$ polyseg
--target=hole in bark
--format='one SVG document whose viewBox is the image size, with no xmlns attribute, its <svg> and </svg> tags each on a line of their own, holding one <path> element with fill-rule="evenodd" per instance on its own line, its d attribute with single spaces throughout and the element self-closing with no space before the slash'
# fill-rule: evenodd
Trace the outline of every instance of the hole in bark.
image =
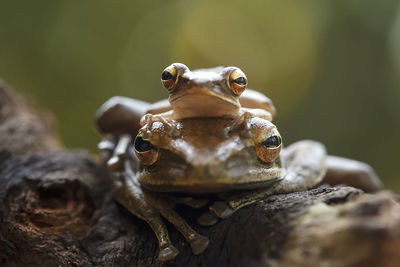
<svg viewBox="0 0 400 267">
<path fill-rule="evenodd" d="M 92 217 L 94 210 L 94 206 L 87 190 L 83 184 L 78 181 L 59 181 L 50 181 L 42 184 L 28 183 L 24 186 L 13 192 L 13 197 L 14 201 L 10 203 L 10 211 L 16 219 L 16 223 L 21 224 L 21 229 L 26 229 L 26 231 L 39 234 L 44 232 L 54 234 L 77 236 L 83 236 L 92 225 Z"/>
<path fill-rule="evenodd" d="M 64 187 L 60 185 L 51 185 L 53 186 L 45 187 L 40 187 L 39 190 L 39 195 L 41 203 L 42 208 L 55 209 L 65 209 L 69 206 L 71 206 L 67 203 L 72 200 L 73 197 L 70 191 Z"/>
</svg>

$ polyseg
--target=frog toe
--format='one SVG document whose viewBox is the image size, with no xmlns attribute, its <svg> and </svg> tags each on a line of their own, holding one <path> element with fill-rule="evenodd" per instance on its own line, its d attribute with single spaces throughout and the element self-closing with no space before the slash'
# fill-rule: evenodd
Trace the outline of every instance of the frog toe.
<svg viewBox="0 0 400 267">
<path fill-rule="evenodd" d="M 183 204 L 185 204 L 191 207 L 196 209 L 201 208 L 207 205 L 209 201 L 208 199 L 199 199 L 191 198 L 187 198 L 187 201 Z"/>
<path fill-rule="evenodd" d="M 206 248 L 207 248 L 209 243 L 209 239 L 208 238 L 201 235 L 196 235 L 191 241 L 190 239 L 190 243 L 193 253 L 193 254 L 197 255 L 203 253 Z"/>
<path fill-rule="evenodd" d="M 197 221 L 199 225 L 204 226 L 210 226 L 215 224 L 219 221 L 219 217 L 216 216 L 215 213 L 208 211 L 202 214 L 202 215 L 198 217 Z"/>
<path fill-rule="evenodd" d="M 223 201 L 216 201 L 209 207 L 210 211 L 212 211 L 217 216 L 222 219 L 225 219 L 231 216 L 234 212 L 234 210 L 230 207 L 229 207 L 227 203 Z"/>
<path fill-rule="evenodd" d="M 158 256 L 158 260 L 162 262 L 173 260 L 179 253 L 179 250 L 172 245 L 173 244 L 168 244 L 168 245 L 161 247 L 160 248 L 159 254 Z"/>
</svg>

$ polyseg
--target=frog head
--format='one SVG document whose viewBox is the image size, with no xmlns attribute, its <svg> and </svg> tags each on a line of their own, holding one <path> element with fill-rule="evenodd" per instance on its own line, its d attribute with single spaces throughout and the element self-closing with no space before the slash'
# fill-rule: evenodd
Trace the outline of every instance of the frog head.
<svg viewBox="0 0 400 267">
<path fill-rule="evenodd" d="M 233 117 L 237 115 L 241 106 L 240 105 L 239 98 L 247 86 L 247 79 L 244 73 L 238 67 L 219 67 L 207 69 L 199 69 L 192 72 L 186 65 L 179 63 L 173 63 L 162 72 L 161 79 L 164 86 L 168 91 L 169 95 L 169 99 L 173 112 L 173 119 L 181 119 L 195 117 Z"/>
</svg>

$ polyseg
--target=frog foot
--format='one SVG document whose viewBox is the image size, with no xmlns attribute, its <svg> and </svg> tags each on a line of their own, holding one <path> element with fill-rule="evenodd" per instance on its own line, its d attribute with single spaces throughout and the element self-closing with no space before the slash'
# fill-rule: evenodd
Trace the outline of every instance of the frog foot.
<svg viewBox="0 0 400 267">
<path fill-rule="evenodd" d="M 209 207 L 209 211 L 206 212 L 201 215 L 197 220 L 198 224 L 204 226 L 210 226 L 216 224 L 219 220 L 220 219 L 226 219 L 233 215 L 235 211 L 234 209 L 229 206 L 226 202 L 222 201 L 216 201 Z"/>
<path fill-rule="evenodd" d="M 204 226 L 210 226 L 215 224 L 219 221 L 219 217 L 212 212 L 208 211 L 202 214 L 202 215 L 198 217 L 197 222 L 199 225 Z"/>
<path fill-rule="evenodd" d="M 206 248 L 207 248 L 209 244 L 209 240 L 208 238 L 198 234 L 197 234 L 190 238 L 189 237 L 189 242 L 192 249 L 193 254 L 197 255 L 203 253 Z"/>
<path fill-rule="evenodd" d="M 244 128 L 243 129 L 242 135 L 247 136 L 249 136 L 251 134 L 250 129 L 251 131 L 251 126 L 249 122 L 253 115 L 252 113 L 246 111 L 246 112 L 243 113 L 238 117 L 234 119 L 233 123 L 224 130 L 223 135 L 224 138 L 228 138 L 231 132 L 237 132 L 240 128 Z"/>
<path fill-rule="evenodd" d="M 151 114 L 147 114 L 142 117 L 140 124 L 142 125 L 141 131 L 143 132 L 143 136 L 148 138 L 152 136 L 152 132 L 154 131 L 153 126 L 154 122 L 160 122 L 167 131 L 169 136 L 174 137 L 179 136 L 180 132 L 179 124 L 174 120 L 169 119 L 162 114 L 153 115 Z"/>
<path fill-rule="evenodd" d="M 172 245 L 172 244 L 169 243 L 161 246 L 160 246 L 158 258 L 159 261 L 163 262 L 172 260 L 179 254 L 179 250 Z"/>
<path fill-rule="evenodd" d="M 244 137 L 250 137 L 252 134 L 252 124 L 251 120 L 254 118 L 258 118 L 263 119 L 270 121 L 272 121 L 272 114 L 268 111 L 261 109 L 256 108 L 254 109 L 246 108 L 242 108 L 240 114 L 234 119 L 232 124 L 224 130 L 224 135 L 223 137 L 227 138 L 231 132 L 238 132 L 240 128 L 241 130 L 242 128 L 241 135 Z"/>
<path fill-rule="evenodd" d="M 222 201 L 216 201 L 209 207 L 210 211 L 211 211 L 217 216 L 222 219 L 226 219 L 233 215 L 233 213 L 236 211 L 230 207 L 226 202 Z"/>
<path fill-rule="evenodd" d="M 113 151 L 107 154 L 111 155 L 107 161 L 107 167 L 112 171 L 116 172 L 120 172 L 124 170 L 124 161 L 127 157 L 127 152 L 128 148 L 132 141 L 132 139 L 130 135 L 126 134 L 127 135 L 121 135 L 114 145 Z"/>
</svg>

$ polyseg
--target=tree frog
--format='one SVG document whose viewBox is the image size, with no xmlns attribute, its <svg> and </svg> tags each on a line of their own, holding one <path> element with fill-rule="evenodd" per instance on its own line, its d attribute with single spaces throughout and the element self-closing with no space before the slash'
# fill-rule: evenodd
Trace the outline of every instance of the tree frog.
<svg viewBox="0 0 400 267">
<path fill-rule="evenodd" d="M 196 208 L 208 207 L 197 220 L 200 225 L 209 226 L 229 217 L 237 211 L 270 195 L 306 190 L 323 183 L 334 185 L 344 183 L 358 187 L 369 192 L 381 189 L 381 182 L 369 165 L 350 159 L 327 155 L 323 144 L 309 140 L 299 141 L 283 149 L 282 138 L 277 128 L 272 121 L 276 111 L 272 101 L 264 95 L 247 87 L 247 77 L 238 67 L 221 67 L 191 71 L 185 64 L 173 63 L 162 72 L 161 80 L 169 95 L 169 99 L 150 104 L 142 101 L 123 97 L 114 97 L 105 102 L 96 113 L 97 129 L 106 136 L 98 145 L 110 174 L 111 193 L 118 202 L 133 214 L 147 222 L 156 235 L 159 245 L 159 261 L 168 261 L 173 259 L 180 253 L 170 240 L 163 218 L 170 222 L 185 238 L 196 255 L 205 251 L 209 243 L 208 238 L 197 233 L 190 226 L 174 209 L 177 203 Z"/>
</svg>

